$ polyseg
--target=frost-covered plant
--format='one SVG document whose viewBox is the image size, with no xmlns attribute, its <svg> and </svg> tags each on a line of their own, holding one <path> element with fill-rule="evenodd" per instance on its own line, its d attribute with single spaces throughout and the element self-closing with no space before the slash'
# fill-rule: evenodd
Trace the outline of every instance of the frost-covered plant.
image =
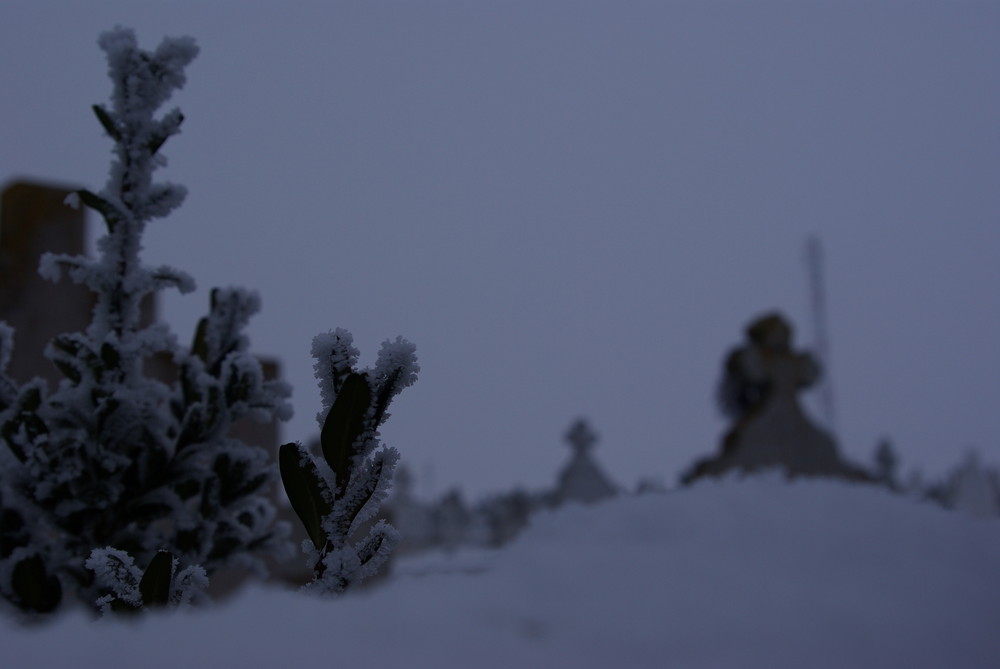
<svg viewBox="0 0 1000 669">
<path fill-rule="evenodd" d="M 260 362 L 249 353 L 243 329 L 260 304 L 256 295 L 241 289 L 212 290 L 209 314 L 201 320 L 190 349 L 181 348 L 164 323 L 145 324 L 140 317 L 140 302 L 166 287 L 192 291 L 193 279 L 170 267 L 148 268 L 140 262 L 141 240 L 146 224 L 178 207 L 186 194 L 183 186 L 153 182 L 153 171 L 166 162 L 159 151 L 168 138 L 178 133 L 183 117 L 177 108 L 157 118 L 156 111 L 185 81 L 184 69 L 198 51 L 191 38 L 165 39 L 155 52 L 140 51 L 132 31 L 119 28 L 101 35 L 99 43 L 107 56 L 113 91 L 110 107 L 95 105 L 93 110 L 115 148 L 107 186 L 97 193 L 81 189 L 68 199 L 99 212 L 108 231 L 98 242 L 98 258 L 47 254 L 39 272 L 55 281 L 63 275 L 90 288 L 98 299 L 86 331 L 58 335 L 45 352 L 65 377 L 51 392 L 40 378 L 19 386 L 3 373 L 14 341 L 10 327 L 0 326 L 0 578 L 0 594 L 25 611 L 49 611 L 57 607 L 66 588 L 93 602 L 97 588 L 83 564 L 93 550 L 109 546 L 132 555 L 145 565 L 161 550 L 169 551 L 187 565 L 201 564 L 209 574 L 226 565 L 256 563 L 255 553 L 266 552 L 282 538 L 273 507 L 263 492 L 274 471 L 266 451 L 229 436 L 232 423 L 247 415 L 261 421 L 290 418 L 289 387 L 281 381 L 265 381 Z M 149 368 L 154 361 L 169 370 L 154 377 Z"/>
<path fill-rule="evenodd" d="M 94 573 L 97 586 L 108 593 L 97 599 L 96 604 L 104 615 L 110 612 L 126 613 L 162 607 L 176 608 L 185 606 L 208 586 L 208 580 L 204 570 L 199 566 L 189 566 L 178 572 L 179 561 L 169 551 L 160 551 L 153 557 L 144 573 L 135 565 L 132 557 L 126 552 L 107 547 L 103 549 L 95 549 L 85 563 L 86 567 Z"/>
<path fill-rule="evenodd" d="M 399 542 L 399 533 L 382 519 L 376 522 L 360 540 L 355 540 L 363 525 L 375 517 L 388 494 L 399 453 L 393 447 L 381 447 L 378 428 L 389 416 L 387 410 L 393 398 L 416 380 L 419 371 L 414 345 L 401 338 L 383 343 L 374 368 L 355 372 L 358 354 L 349 331 L 339 329 L 314 337 L 312 353 L 316 361 L 314 368 L 320 387 L 323 407 L 317 418 L 322 427 L 320 441 L 322 458 L 317 458 L 299 443 L 287 443 L 279 449 L 279 463 L 282 480 L 292 506 L 304 525 L 309 539 L 302 544 L 315 577 L 309 587 L 326 594 L 337 594 L 375 573 Z"/>
</svg>

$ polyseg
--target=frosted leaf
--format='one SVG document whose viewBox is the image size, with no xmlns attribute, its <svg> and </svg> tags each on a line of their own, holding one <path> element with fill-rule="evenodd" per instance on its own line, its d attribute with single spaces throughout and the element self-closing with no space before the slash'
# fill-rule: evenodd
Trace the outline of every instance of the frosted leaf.
<svg viewBox="0 0 1000 669">
<path fill-rule="evenodd" d="M 389 418 L 388 407 L 394 397 L 416 381 L 419 368 L 414 345 L 401 337 L 397 337 L 395 341 L 386 340 L 382 345 L 376 363 L 373 382 L 374 406 L 374 424 L 376 428 Z"/>
<path fill-rule="evenodd" d="M 307 585 L 306 589 L 325 595 L 336 595 L 342 593 L 348 586 L 357 584 L 376 573 L 381 566 L 387 561 L 392 551 L 398 544 L 401 538 L 398 532 L 384 521 L 379 521 L 370 530 L 358 547 L 346 546 L 331 550 L 321 559 L 323 570 L 322 576 Z"/>
<path fill-rule="evenodd" d="M 359 511 L 348 531 L 349 536 L 364 523 L 376 515 L 384 501 L 388 498 L 392 485 L 393 474 L 399 459 L 399 453 L 395 448 L 387 447 L 375 454 L 362 470 L 361 478 L 365 484 L 347 492 L 347 497 L 352 494 L 368 498 Z"/>
<path fill-rule="evenodd" d="M 274 479 L 267 451 L 229 436 L 230 426 L 245 415 L 265 420 L 290 417 L 289 385 L 281 381 L 265 381 L 261 363 L 249 353 L 244 328 L 261 303 L 255 292 L 235 288 L 213 291 L 211 311 L 199 328 L 191 354 L 181 348 L 165 323 L 146 324 L 142 317 L 142 299 L 165 288 L 193 291 L 192 277 L 171 267 L 148 268 L 140 260 L 145 223 L 179 206 L 186 192 L 182 186 L 153 182 L 154 171 L 167 163 L 159 147 L 179 131 L 184 117 L 177 108 L 160 115 L 160 106 L 185 82 L 184 69 L 198 51 L 191 38 L 167 39 L 153 52 L 140 51 L 133 31 L 118 28 L 100 36 L 113 84 L 110 103 L 93 108 L 115 150 L 106 185 L 101 191 L 79 190 L 65 199 L 68 206 L 84 205 L 103 216 L 107 233 L 97 240 L 97 257 L 45 254 L 38 273 L 54 281 L 65 276 L 91 289 L 97 297 L 92 319 L 86 331 L 57 336 L 45 352 L 65 377 L 51 393 L 40 378 L 18 387 L 2 374 L 13 342 L 13 330 L 0 325 L 0 421 L 5 423 L 0 452 L 0 491 L 16 491 L 18 500 L 4 499 L 4 509 L 23 503 L 25 523 L 55 574 L 77 573 L 86 555 L 80 546 L 129 546 L 142 561 L 162 548 L 186 564 L 203 564 L 178 572 L 173 601 L 185 603 L 204 582 L 206 573 L 236 563 L 248 565 L 283 538 L 264 487 Z M 93 602 L 101 582 L 114 593 L 102 599 L 101 606 L 140 605 L 136 591 L 142 574 L 127 554 L 109 547 L 93 553 L 87 563 L 99 573 L 94 585 L 69 578 L 63 585 L 77 589 L 76 597 Z"/>
<path fill-rule="evenodd" d="M 142 212 L 142 218 L 160 218 L 165 216 L 171 211 L 182 204 L 187 194 L 186 188 L 182 186 L 173 184 L 163 184 L 150 186 Z"/>
<path fill-rule="evenodd" d="M 148 327 L 137 333 L 131 349 L 136 353 L 144 356 L 166 351 L 170 351 L 174 350 L 177 344 L 175 335 L 171 331 L 167 325 L 163 323 L 153 323 Z"/>
<path fill-rule="evenodd" d="M 204 568 L 199 565 L 189 566 L 177 573 L 178 558 L 174 558 L 174 570 L 175 574 L 171 585 L 170 604 L 175 607 L 185 607 L 195 598 L 201 594 L 209 586 L 209 580 Z"/>
<path fill-rule="evenodd" d="M 378 356 L 375 368 L 375 378 L 377 383 L 382 379 L 394 378 L 391 390 L 392 397 L 398 394 L 405 388 L 414 384 L 421 367 L 417 364 L 416 345 L 399 336 L 394 341 L 388 340 L 382 343 Z"/>
<path fill-rule="evenodd" d="M 388 559 L 391 553 L 401 540 L 401 537 L 397 530 L 383 520 L 379 520 L 371 529 L 358 551 L 360 565 L 350 582 L 355 583 L 360 582 L 375 574 L 378 570 Z"/>
<path fill-rule="evenodd" d="M 358 361 L 359 351 L 353 344 L 353 338 L 350 332 L 342 328 L 319 334 L 313 338 L 311 353 L 315 360 L 314 370 L 320 389 L 322 408 L 316 418 L 321 426 L 336 397 L 342 383 L 353 370 Z"/>
<path fill-rule="evenodd" d="M 163 287 L 176 287 L 183 294 L 189 293 L 194 291 L 196 287 L 194 279 L 187 273 L 168 266 L 161 266 L 151 271 L 151 278 L 153 282 L 153 288 L 157 290 Z"/>
<path fill-rule="evenodd" d="M 209 315 L 203 321 L 204 332 L 198 332 L 203 337 L 204 359 L 209 367 L 218 364 L 228 354 L 233 351 L 241 351 L 247 349 L 248 341 L 242 331 L 252 315 L 260 310 L 260 299 L 255 291 L 232 287 L 213 289 L 211 297 L 211 307 Z"/>
<path fill-rule="evenodd" d="M 81 256 L 72 256 L 65 254 L 44 253 L 40 258 L 38 272 L 41 277 L 53 282 L 57 282 L 61 279 L 64 269 L 74 283 L 87 283 L 88 278 L 92 275 L 92 269 L 96 264 Z"/>
<path fill-rule="evenodd" d="M 309 584 L 307 588 L 326 595 L 340 594 L 351 581 L 351 577 L 359 570 L 360 562 L 357 554 L 352 547 L 347 546 L 342 548 L 329 551 L 321 560 L 323 567 L 323 576 Z"/>
<path fill-rule="evenodd" d="M 117 83 L 113 95 L 116 105 L 131 115 L 158 108 L 170 97 L 173 89 L 181 88 L 186 82 L 184 68 L 198 54 L 198 47 L 190 37 L 165 38 L 151 57 L 139 50 L 135 35 L 132 30 L 119 27 L 101 35 L 98 41 L 107 56 L 110 77 Z"/>
<path fill-rule="evenodd" d="M 350 536 L 375 516 L 388 496 L 394 469 L 399 457 L 396 449 L 386 448 L 373 453 L 380 445 L 377 428 L 387 416 L 385 410 L 392 398 L 415 381 L 419 370 L 414 345 L 400 337 L 383 343 L 374 369 L 356 370 L 358 351 L 349 332 L 340 328 L 313 337 L 312 352 L 315 359 L 314 369 L 321 392 L 322 408 L 317 417 L 322 426 L 350 374 L 364 375 L 371 394 L 371 404 L 354 420 L 361 420 L 360 432 L 355 439 L 345 472 L 331 472 L 327 463 L 315 460 L 301 448 L 302 467 L 314 468 L 319 474 L 321 493 L 330 506 L 320 524 L 328 542 L 321 551 L 313 550 L 311 541 L 304 543 L 309 565 L 315 572 L 314 580 L 308 587 L 322 593 L 335 594 L 375 572 L 399 540 L 399 534 L 383 521 L 377 524 L 360 544 L 351 544 Z"/>
<path fill-rule="evenodd" d="M 102 549 L 93 549 L 84 566 L 94 572 L 96 585 L 102 589 L 110 590 L 112 594 L 96 601 L 103 614 L 109 613 L 111 601 L 117 598 L 136 608 L 142 607 L 142 598 L 139 587 L 142 577 L 142 571 L 135 566 L 133 558 L 126 552 L 110 547 Z"/>
<path fill-rule="evenodd" d="M 177 38 L 165 38 L 158 47 L 155 54 L 157 60 L 161 65 L 163 69 L 157 73 L 164 85 L 173 88 L 182 88 L 186 81 L 183 68 L 195 58 L 199 50 L 193 38 L 187 37 L 179 37 Z"/>
</svg>

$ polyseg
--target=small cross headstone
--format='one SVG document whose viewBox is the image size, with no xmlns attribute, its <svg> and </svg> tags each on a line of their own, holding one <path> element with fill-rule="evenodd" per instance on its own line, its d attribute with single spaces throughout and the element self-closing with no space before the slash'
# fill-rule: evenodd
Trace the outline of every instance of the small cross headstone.
<svg viewBox="0 0 1000 669">
<path fill-rule="evenodd" d="M 597 440 L 596 435 L 585 419 L 577 419 L 564 435 L 573 452 L 568 463 L 564 466 L 557 479 L 556 489 L 551 493 L 554 503 L 559 504 L 569 501 L 591 503 L 617 494 L 617 488 L 608 478 L 592 456 L 591 452 Z"/>
</svg>

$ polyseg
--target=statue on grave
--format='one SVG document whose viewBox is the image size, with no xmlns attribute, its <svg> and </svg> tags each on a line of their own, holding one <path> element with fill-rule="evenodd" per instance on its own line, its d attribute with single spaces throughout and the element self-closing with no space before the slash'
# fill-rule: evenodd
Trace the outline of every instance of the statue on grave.
<svg viewBox="0 0 1000 669">
<path fill-rule="evenodd" d="M 760 318 L 749 325 L 746 331 L 747 343 L 729 352 L 725 361 L 723 378 L 719 388 L 719 402 L 724 413 L 734 422 L 723 438 L 720 454 L 699 461 L 680 478 L 686 484 L 704 476 L 715 476 L 734 470 L 746 472 L 767 468 L 780 467 L 789 475 L 833 476 L 858 480 L 869 480 L 865 471 L 841 459 L 833 438 L 813 423 L 800 406 L 797 394 L 817 381 L 820 375 L 819 365 L 809 353 L 794 351 L 792 347 L 792 327 L 781 315 L 774 313 Z"/>
</svg>

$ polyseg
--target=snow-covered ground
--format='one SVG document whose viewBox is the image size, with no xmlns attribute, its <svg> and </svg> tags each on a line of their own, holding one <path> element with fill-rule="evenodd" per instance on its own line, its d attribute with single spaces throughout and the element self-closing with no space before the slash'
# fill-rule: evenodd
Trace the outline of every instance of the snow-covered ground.
<svg viewBox="0 0 1000 669">
<path fill-rule="evenodd" d="M 971 518 L 865 486 L 816 481 L 787 483 L 772 475 L 754 479 L 704 483 L 683 491 L 622 498 L 594 507 L 569 507 L 537 517 L 528 531 L 505 550 L 413 559 L 398 563 L 393 576 L 377 587 L 336 600 L 321 600 L 294 592 L 254 587 L 219 607 L 144 618 L 134 625 L 116 620 L 94 622 L 78 612 L 41 627 L 25 629 L 7 620 L 0 624 L 0 666 L 7 667 L 452 667 L 674 667 L 839 667 L 1000 667 L 1000 520 Z"/>
</svg>

